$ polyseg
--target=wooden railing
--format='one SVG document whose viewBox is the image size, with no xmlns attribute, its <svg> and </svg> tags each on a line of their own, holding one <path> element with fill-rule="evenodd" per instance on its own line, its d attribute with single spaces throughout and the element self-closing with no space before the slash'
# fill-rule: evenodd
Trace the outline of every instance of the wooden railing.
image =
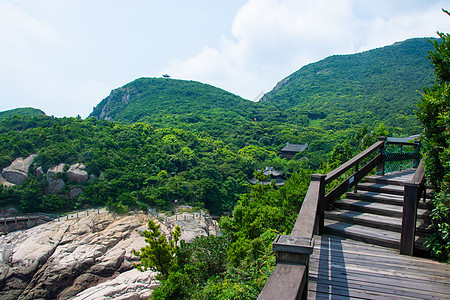
<svg viewBox="0 0 450 300">
<path fill-rule="evenodd" d="M 306 299 L 308 290 L 309 262 L 309 257 L 314 247 L 314 235 L 323 233 L 324 221 L 324 213 L 331 203 L 352 188 L 357 186 L 358 182 L 375 168 L 382 173 L 384 169 L 382 152 L 386 139 L 381 136 L 378 141 L 367 149 L 354 157 L 326 175 L 318 174 L 311 175 L 311 182 L 305 197 L 293 229 L 290 235 L 278 235 L 273 244 L 273 249 L 276 253 L 276 265 L 269 279 L 257 299 Z M 409 243 L 404 249 L 413 249 L 414 244 L 415 220 L 418 198 L 422 190 L 423 182 L 423 169 L 420 164 L 412 183 L 405 186 L 405 195 L 404 214 L 402 232 L 402 242 Z M 333 189 L 325 195 L 326 185 L 343 175 L 354 167 L 354 173 Z M 361 163 L 370 159 L 363 167 L 359 168 Z M 413 240 L 411 245 L 411 235 Z"/>
<path fill-rule="evenodd" d="M 403 208 L 402 225 L 401 235 L 400 254 L 413 255 L 415 241 L 415 237 L 418 203 L 423 193 L 424 200 L 426 196 L 425 175 L 425 170 L 423 165 L 423 161 L 421 161 L 411 181 L 405 183 Z"/>
</svg>

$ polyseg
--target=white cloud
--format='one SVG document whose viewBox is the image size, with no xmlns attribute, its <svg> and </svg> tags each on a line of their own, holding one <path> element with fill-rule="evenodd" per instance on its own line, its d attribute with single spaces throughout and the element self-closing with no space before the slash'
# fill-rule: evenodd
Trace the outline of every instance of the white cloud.
<svg viewBox="0 0 450 300">
<path fill-rule="evenodd" d="M 421 1 L 403 1 L 399 3 L 388 0 L 373 1 L 355 0 L 339 0 L 335 1 L 323 0 L 249 0 L 237 13 L 232 26 L 232 37 L 222 37 L 222 43 L 218 49 L 205 47 L 200 54 L 183 61 L 172 61 L 166 70 L 175 74 L 179 77 L 199 80 L 218 86 L 252 100 L 261 90 L 269 91 L 280 80 L 305 64 L 319 60 L 330 55 L 356 52 L 382 46 L 413 37 L 435 36 L 436 30 L 449 28 L 450 18 L 442 13 L 443 1 L 427 1 L 427 6 Z"/>
</svg>

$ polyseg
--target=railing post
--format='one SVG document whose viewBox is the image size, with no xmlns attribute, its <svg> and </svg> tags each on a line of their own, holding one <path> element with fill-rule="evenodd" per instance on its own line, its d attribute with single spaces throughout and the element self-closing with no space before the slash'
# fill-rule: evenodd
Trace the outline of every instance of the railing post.
<svg viewBox="0 0 450 300">
<path fill-rule="evenodd" d="M 413 255 L 415 239 L 415 235 L 417 215 L 417 211 L 419 196 L 419 189 L 420 185 L 416 183 L 406 182 L 405 184 L 404 195 L 403 212 L 402 225 L 401 238 L 400 253 L 406 255 Z"/>
<path fill-rule="evenodd" d="M 295 281 L 300 281 L 298 293 L 295 298 L 298 299 L 307 299 L 308 291 L 309 258 L 313 251 L 314 245 L 314 239 L 285 235 L 278 235 L 273 244 L 273 250 L 276 251 L 276 256 L 277 264 L 283 264 L 303 266 L 305 267 L 304 280 L 300 278 L 295 278 Z M 261 294 L 257 299 L 265 299 Z"/>
<path fill-rule="evenodd" d="M 325 207 L 329 205 L 325 203 L 325 181 L 326 175 L 318 174 L 312 174 L 311 177 L 311 181 L 319 181 L 318 201 L 318 205 L 316 223 L 314 229 L 314 234 L 322 234 L 324 227 L 324 212 L 327 207 Z"/>
<path fill-rule="evenodd" d="M 358 161 L 355 165 L 354 173 L 356 174 L 359 170 L 359 163 Z M 354 193 L 357 193 L 357 188 L 358 182 L 355 182 L 354 187 Z"/>
<path fill-rule="evenodd" d="M 377 165 L 376 169 L 376 173 L 379 174 L 384 175 L 385 171 L 384 166 L 384 157 L 383 155 L 382 162 L 378 165 Z M 382 147 L 378 148 L 377 152 L 378 154 L 382 154 L 384 148 L 384 144 Z M 378 136 L 378 141 L 386 141 L 386 137 L 382 136 L 380 136 L 379 138 Z"/>
<path fill-rule="evenodd" d="M 414 157 L 413 164 L 413 168 L 417 168 L 420 162 L 420 148 L 421 144 L 420 140 L 414 142 L 415 146 L 414 147 L 414 152 L 416 152 L 416 148 L 419 155 L 415 158 Z"/>
</svg>

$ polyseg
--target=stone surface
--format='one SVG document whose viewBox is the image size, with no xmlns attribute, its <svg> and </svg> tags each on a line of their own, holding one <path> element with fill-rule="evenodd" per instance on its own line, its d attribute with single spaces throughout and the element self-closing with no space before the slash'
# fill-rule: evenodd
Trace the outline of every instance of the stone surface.
<svg viewBox="0 0 450 300">
<path fill-rule="evenodd" d="M 12 162 L 11 165 L 3 169 L 1 175 L 3 179 L 11 185 L 22 185 L 28 177 L 28 170 L 33 160 L 36 156 L 36 153 L 26 158 L 19 157 Z"/>
<path fill-rule="evenodd" d="M 69 181 L 75 181 L 78 183 L 82 183 L 87 181 L 89 177 L 84 164 L 78 163 L 70 166 L 67 172 L 68 177 Z"/>
<path fill-rule="evenodd" d="M 64 165 L 65 164 L 61 163 L 60 164 L 52 167 L 48 169 L 47 174 L 47 185 L 45 188 L 45 193 L 50 194 L 57 194 L 61 192 L 64 189 L 65 185 L 64 181 L 62 178 L 58 178 L 58 174 L 60 174 L 64 172 Z"/>
<path fill-rule="evenodd" d="M 38 179 L 41 180 L 43 179 L 44 173 L 42 166 L 39 166 L 36 170 L 35 174 Z"/>
<path fill-rule="evenodd" d="M 140 213 L 123 216 L 112 215 L 103 210 L 90 210 L 71 215 L 22 231 L 13 232 L 0 237 L 0 299 L 36 299 L 40 298 L 51 299 L 68 299 L 72 297 L 76 299 L 148 299 L 152 289 L 158 285 L 153 271 L 142 272 L 132 269 L 132 262 L 138 262 L 138 258 L 131 253 L 132 249 L 139 249 L 146 244 L 141 234 L 147 227 L 147 219 L 153 216 Z M 215 232 L 215 225 L 197 215 L 186 214 L 169 217 L 154 218 L 155 222 L 161 222 L 161 231 L 167 234 L 177 224 L 181 226 L 183 238 L 190 242 L 196 236 Z"/>
</svg>

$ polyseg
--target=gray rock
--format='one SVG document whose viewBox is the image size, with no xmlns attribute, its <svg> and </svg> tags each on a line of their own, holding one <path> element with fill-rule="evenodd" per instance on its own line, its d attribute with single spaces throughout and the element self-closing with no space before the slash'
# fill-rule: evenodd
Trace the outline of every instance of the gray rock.
<svg viewBox="0 0 450 300">
<path fill-rule="evenodd" d="M 20 157 L 13 161 L 10 166 L 4 168 L 1 174 L 2 178 L 8 182 L 15 185 L 22 185 L 28 177 L 28 170 L 34 159 L 37 155 L 33 154 L 26 158 Z"/>
<path fill-rule="evenodd" d="M 38 179 L 41 180 L 43 179 L 44 173 L 42 166 L 39 166 L 36 170 L 35 174 Z"/>
<path fill-rule="evenodd" d="M 87 181 L 89 177 L 88 173 L 84 170 L 87 168 L 83 165 L 85 164 L 78 163 L 70 166 L 68 172 L 67 170 L 68 179 L 71 181 L 75 181 L 79 183 L 82 183 Z"/>
<path fill-rule="evenodd" d="M 61 192 L 64 188 L 65 184 L 62 178 L 57 178 L 57 174 L 63 173 L 64 169 L 64 164 L 62 163 L 60 164 L 52 167 L 48 169 L 47 174 L 47 181 L 48 185 L 46 186 L 45 191 L 48 194 L 57 194 Z"/>
</svg>

